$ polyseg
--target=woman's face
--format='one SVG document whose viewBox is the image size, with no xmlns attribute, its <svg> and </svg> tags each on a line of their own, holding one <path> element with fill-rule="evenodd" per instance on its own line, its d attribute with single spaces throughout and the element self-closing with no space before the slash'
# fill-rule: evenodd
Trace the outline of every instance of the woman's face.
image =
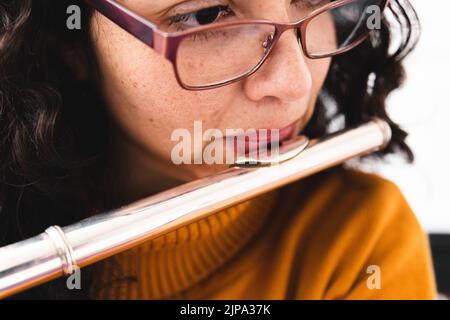
<svg viewBox="0 0 450 320">
<path fill-rule="evenodd" d="M 295 133 L 299 133 L 305 126 L 313 113 L 315 103 L 329 69 L 330 59 L 309 60 L 305 57 L 293 31 L 284 33 L 271 55 L 259 71 L 242 81 L 217 89 L 202 91 L 190 91 L 182 89 L 176 80 L 172 64 L 163 57 L 97 12 L 93 16 L 91 31 L 95 49 L 100 66 L 101 80 L 100 86 L 116 128 L 115 143 L 119 168 L 127 176 L 128 184 L 135 184 L 134 189 L 147 188 L 168 178 L 183 181 L 195 179 L 223 169 L 224 165 L 174 165 L 171 159 L 172 148 L 180 142 L 170 140 L 175 129 L 188 129 L 194 138 L 194 121 L 202 121 L 203 132 L 209 129 L 218 129 L 223 133 L 227 129 L 281 129 L 295 123 Z M 162 25 L 175 13 L 183 13 L 226 4 L 235 16 L 285 22 L 295 20 L 292 14 L 294 5 L 291 1 L 269 0 L 194 0 L 190 1 L 176 0 L 121 0 L 122 3 L 158 25 Z M 189 18 L 189 23 L 197 23 L 195 16 Z M 323 5 L 325 1 L 311 1 Z"/>
</svg>

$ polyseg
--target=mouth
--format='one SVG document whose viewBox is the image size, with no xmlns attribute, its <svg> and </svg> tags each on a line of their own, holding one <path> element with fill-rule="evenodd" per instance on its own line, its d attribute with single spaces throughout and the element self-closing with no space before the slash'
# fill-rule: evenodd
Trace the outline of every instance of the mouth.
<svg viewBox="0 0 450 320">
<path fill-rule="evenodd" d="M 276 141 L 277 138 L 280 144 L 284 141 L 291 139 L 297 125 L 297 121 L 293 123 L 289 125 L 280 129 L 257 129 L 257 139 L 252 140 L 250 141 L 261 142 L 272 142 Z"/>
<path fill-rule="evenodd" d="M 279 147 L 286 141 L 290 140 L 295 133 L 299 120 L 296 121 L 282 128 L 263 128 L 255 129 L 256 134 L 250 135 L 246 135 L 244 141 L 244 149 L 245 155 L 249 155 L 251 153 L 257 152 L 263 148 L 270 149 L 272 144 L 273 145 L 278 143 Z M 239 136 L 234 136 L 234 143 L 235 151 L 237 151 L 237 143 Z"/>
</svg>

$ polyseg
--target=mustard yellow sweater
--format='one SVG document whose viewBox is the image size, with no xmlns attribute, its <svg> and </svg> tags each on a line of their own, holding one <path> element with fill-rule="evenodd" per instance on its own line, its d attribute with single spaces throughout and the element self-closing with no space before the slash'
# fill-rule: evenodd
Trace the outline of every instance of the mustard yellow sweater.
<svg viewBox="0 0 450 320">
<path fill-rule="evenodd" d="M 396 185 L 380 176 L 339 168 L 321 173 L 229 208 L 96 264 L 93 284 L 90 290 L 93 299 L 435 299 L 436 289 L 428 240 L 406 200 Z"/>
</svg>

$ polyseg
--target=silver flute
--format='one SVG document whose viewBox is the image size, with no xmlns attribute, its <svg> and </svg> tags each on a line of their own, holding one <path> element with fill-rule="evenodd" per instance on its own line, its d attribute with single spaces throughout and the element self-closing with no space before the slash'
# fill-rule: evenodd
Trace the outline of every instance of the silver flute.
<svg viewBox="0 0 450 320">
<path fill-rule="evenodd" d="M 372 153 L 385 147 L 391 139 L 391 129 L 386 122 L 378 118 L 374 118 L 367 123 L 310 141 L 305 136 L 299 136 L 290 143 L 283 144 L 277 157 L 247 166 L 248 161 L 239 162 L 220 173 L 187 183 L 114 210 L 87 218 L 77 223 L 65 227 L 51 226 L 38 236 L 0 248 L 0 299 L 62 276 L 72 275 L 78 269 L 136 246 L 215 212 L 344 162 L 352 158 Z"/>
</svg>

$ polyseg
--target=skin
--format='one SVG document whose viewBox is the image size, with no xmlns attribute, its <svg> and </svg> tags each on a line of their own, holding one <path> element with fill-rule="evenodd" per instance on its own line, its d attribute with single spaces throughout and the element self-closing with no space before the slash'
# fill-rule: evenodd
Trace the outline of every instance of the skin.
<svg viewBox="0 0 450 320">
<path fill-rule="evenodd" d="M 213 127 L 224 132 L 228 128 L 283 128 L 296 121 L 296 133 L 300 133 L 312 116 L 316 101 L 329 69 L 330 59 L 309 60 L 304 55 L 293 32 L 285 32 L 272 54 L 259 71 L 244 80 L 218 89 L 203 91 L 188 91 L 181 88 L 176 80 L 172 64 L 154 51 L 100 14 L 94 13 L 91 32 L 94 46 L 100 66 L 101 80 L 99 84 L 108 106 L 113 125 L 112 139 L 114 139 L 113 166 L 122 202 L 132 201 L 190 180 L 206 176 L 224 169 L 224 165 L 173 165 L 171 159 L 171 149 L 178 143 L 170 140 L 173 130 L 180 128 L 188 129 L 193 136 L 193 121 L 203 121 L 203 131 Z M 283 22 L 290 21 L 290 3 L 286 1 L 272 0 L 261 1 L 235 0 L 231 5 L 229 1 L 218 1 L 229 4 L 238 11 L 244 4 L 246 11 L 259 18 Z M 156 24 L 164 19 L 165 12 L 177 10 L 181 0 L 152 0 L 152 5 L 148 6 L 148 0 L 121 1 Z M 202 1 L 193 0 L 194 5 Z"/>
</svg>

